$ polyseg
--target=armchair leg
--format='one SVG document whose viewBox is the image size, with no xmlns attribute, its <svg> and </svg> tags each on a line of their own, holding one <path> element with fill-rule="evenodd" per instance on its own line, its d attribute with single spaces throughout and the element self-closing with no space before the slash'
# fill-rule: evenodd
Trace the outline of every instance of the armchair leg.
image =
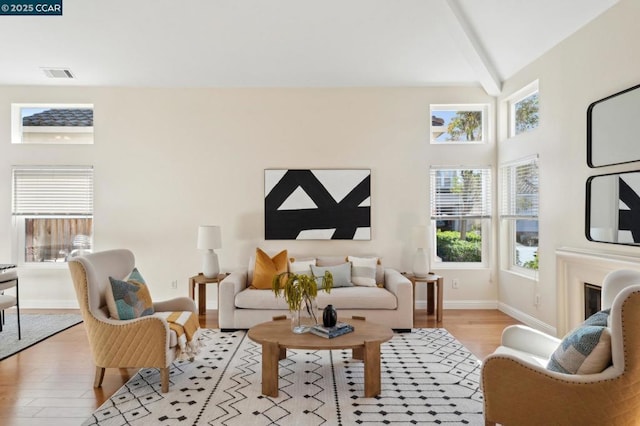
<svg viewBox="0 0 640 426">
<path fill-rule="evenodd" d="M 169 367 L 164 367 L 166 368 L 160 368 L 161 382 L 161 392 L 166 394 L 169 390 Z"/>
<path fill-rule="evenodd" d="M 94 382 L 94 388 L 96 388 L 101 387 L 103 380 L 105 372 L 105 368 L 100 367 L 96 367 L 96 370 Z"/>
</svg>

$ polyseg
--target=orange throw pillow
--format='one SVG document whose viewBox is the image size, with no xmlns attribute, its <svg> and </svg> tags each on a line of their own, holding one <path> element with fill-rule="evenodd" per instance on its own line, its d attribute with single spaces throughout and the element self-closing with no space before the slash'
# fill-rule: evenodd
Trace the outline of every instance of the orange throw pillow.
<svg viewBox="0 0 640 426">
<path fill-rule="evenodd" d="M 277 254 L 272 258 L 258 247 L 256 253 L 256 261 L 251 288 L 258 289 L 272 289 L 272 281 L 275 275 L 282 273 L 287 271 L 287 263 L 288 259 L 287 250 L 284 250 Z"/>
</svg>

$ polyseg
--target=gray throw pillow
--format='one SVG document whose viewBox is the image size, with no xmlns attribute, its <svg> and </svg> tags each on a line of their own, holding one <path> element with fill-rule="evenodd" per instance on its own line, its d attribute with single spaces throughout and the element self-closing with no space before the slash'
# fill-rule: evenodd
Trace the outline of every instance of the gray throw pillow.
<svg viewBox="0 0 640 426">
<path fill-rule="evenodd" d="M 333 288 L 341 287 L 345 287 L 354 286 L 351 282 L 351 265 L 349 262 L 340 265 L 323 267 L 312 265 L 311 266 L 313 274 L 316 278 L 318 283 L 318 287 L 321 288 L 322 281 L 325 271 L 331 272 L 333 279 Z"/>
</svg>

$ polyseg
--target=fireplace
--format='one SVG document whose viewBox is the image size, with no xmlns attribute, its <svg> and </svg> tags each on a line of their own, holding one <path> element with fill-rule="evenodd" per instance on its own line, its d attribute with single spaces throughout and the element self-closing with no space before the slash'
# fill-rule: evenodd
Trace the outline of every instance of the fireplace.
<svg viewBox="0 0 640 426">
<path fill-rule="evenodd" d="M 585 319 L 598 312 L 601 310 L 601 286 L 588 283 L 584 283 L 584 315 Z"/>
<path fill-rule="evenodd" d="M 556 335 L 562 337 L 589 316 L 589 312 L 600 310 L 600 296 L 594 293 L 599 293 L 604 278 L 609 272 L 619 269 L 630 269 L 640 271 L 640 257 L 621 255 L 612 253 L 591 251 L 578 249 L 563 248 L 556 250 L 557 274 L 556 284 L 557 288 L 557 316 Z"/>
</svg>

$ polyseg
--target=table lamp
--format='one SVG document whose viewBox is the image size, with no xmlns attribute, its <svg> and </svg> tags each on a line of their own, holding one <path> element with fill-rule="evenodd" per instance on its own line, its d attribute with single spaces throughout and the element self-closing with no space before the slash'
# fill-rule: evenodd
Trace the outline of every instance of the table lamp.
<svg viewBox="0 0 640 426">
<path fill-rule="evenodd" d="M 413 270 L 413 275 L 418 278 L 424 278 L 428 276 L 429 270 L 428 256 L 425 249 L 428 247 L 428 235 L 426 226 L 415 226 L 413 229 L 413 235 L 414 245 L 418 248 L 414 257 Z"/>
<path fill-rule="evenodd" d="M 200 225 L 198 229 L 197 249 L 206 250 L 203 256 L 203 265 L 202 270 L 205 277 L 210 278 L 218 277 L 219 272 L 219 265 L 218 258 L 214 250 L 215 249 L 221 248 L 221 230 L 219 226 Z"/>
</svg>

